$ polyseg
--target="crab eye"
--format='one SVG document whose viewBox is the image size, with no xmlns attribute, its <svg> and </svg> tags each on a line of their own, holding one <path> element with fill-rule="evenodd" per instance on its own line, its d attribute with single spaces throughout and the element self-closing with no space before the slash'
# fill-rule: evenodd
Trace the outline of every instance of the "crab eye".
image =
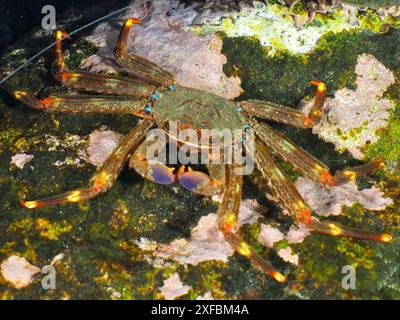
<svg viewBox="0 0 400 320">
<path fill-rule="evenodd" d="M 169 91 L 172 91 L 176 88 L 172 85 L 170 85 L 168 88 Z"/>
<path fill-rule="evenodd" d="M 151 96 L 152 99 L 157 100 L 159 96 L 158 95 L 156 92 L 153 92 Z"/>
<path fill-rule="evenodd" d="M 150 112 L 151 114 L 152 110 L 151 106 L 147 104 L 145 107 L 145 112 L 149 114 Z"/>
</svg>

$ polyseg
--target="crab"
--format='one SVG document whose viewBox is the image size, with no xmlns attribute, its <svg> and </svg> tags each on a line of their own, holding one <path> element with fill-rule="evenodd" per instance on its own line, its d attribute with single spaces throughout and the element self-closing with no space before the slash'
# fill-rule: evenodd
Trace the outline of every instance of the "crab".
<svg viewBox="0 0 400 320">
<path fill-rule="evenodd" d="M 321 221 L 312 216 L 312 211 L 302 198 L 290 179 L 274 159 L 279 158 L 289 163 L 302 175 L 328 188 L 348 182 L 381 167 L 384 162 L 377 160 L 355 167 L 342 170 L 331 175 L 328 167 L 269 126 L 265 121 L 273 121 L 303 129 L 313 128 L 320 120 L 326 95 L 326 85 L 318 80 L 310 83 L 316 86 L 316 95 L 309 115 L 296 109 L 264 101 L 254 100 L 235 102 L 208 92 L 182 86 L 174 82 L 173 76 L 155 64 L 139 56 L 127 53 L 127 40 L 133 25 L 141 24 L 140 19 L 130 18 L 123 23 L 114 51 L 114 56 L 117 63 L 125 72 L 124 76 L 119 76 L 67 70 L 63 57 L 61 43 L 66 34 L 61 31 L 54 31 L 55 55 L 52 65 L 52 74 L 56 79 L 69 88 L 103 95 L 51 97 L 40 99 L 27 90 L 20 90 L 5 82 L 0 85 L 25 106 L 46 112 L 88 113 L 101 112 L 130 114 L 140 118 L 136 125 L 119 143 L 115 150 L 93 176 L 86 188 L 74 190 L 40 200 L 21 201 L 22 206 L 29 209 L 39 208 L 58 204 L 73 203 L 91 199 L 111 188 L 126 162 L 141 176 L 153 182 L 166 185 L 178 182 L 185 188 L 206 196 L 221 196 L 218 212 L 218 225 L 226 240 L 239 254 L 247 258 L 278 282 L 284 282 L 286 277 L 263 259 L 252 246 L 239 235 L 238 214 L 242 191 L 243 167 L 240 163 L 207 164 L 208 174 L 182 166 L 177 170 L 159 161 L 149 161 L 146 156 L 149 145 L 146 135 L 151 129 L 158 128 L 173 136 L 167 122 L 174 120 L 178 123 L 178 129 L 191 128 L 197 131 L 205 129 L 253 130 L 255 138 L 252 159 L 268 186 L 269 192 L 280 207 L 292 216 L 294 220 L 305 225 L 313 231 L 333 236 L 343 236 L 387 242 L 393 238 L 390 234 L 365 231 L 347 227 L 331 221 Z M 180 147 L 186 144 L 175 135 L 175 140 Z"/>
</svg>

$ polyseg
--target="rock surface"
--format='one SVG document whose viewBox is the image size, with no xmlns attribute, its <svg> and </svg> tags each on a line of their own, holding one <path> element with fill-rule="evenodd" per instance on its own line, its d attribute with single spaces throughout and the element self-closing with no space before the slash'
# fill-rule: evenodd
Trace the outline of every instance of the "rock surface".
<svg viewBox="0 0 400 320">
<path fill-rule="evenodd" d="M 14 255 L 3 261 L 0 267 L 1 271 L 1 275 L 17 289 L 21 289 L 26 287 L 30 285 L 33 281 L 36 274 L 40 273 L 41 269 L 29 263 L 25 258 Z"/>
</svg>

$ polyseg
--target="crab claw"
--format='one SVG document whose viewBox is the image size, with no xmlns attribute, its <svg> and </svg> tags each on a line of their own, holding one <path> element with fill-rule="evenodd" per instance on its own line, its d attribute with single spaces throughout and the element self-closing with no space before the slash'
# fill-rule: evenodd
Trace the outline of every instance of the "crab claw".
<svg viewBox="0 0 400 320">
<path fill-rule="evenodd" d="M 170 168 L 163 164 L 159 162 L 154 162 L 156 163 L 149 163 L 150 172 L 151 176 L 151 180 L 155 182 L 155 183 L 162 184 L 166 185 L 174 183 L 176 181 L 176 177 L 174 173 L 173 175 L 174 168 Z"/>
<path fill-rule="evenodd" d="M 206 174 L 202 172 L 198 171 L 194 171 L 189 167 L 187 172 L 185 172 L 185 166 L 181 166 L 177 174 L 179 182 L 183 187 L 191 191 L 200 193 L 200 187 L 204 187 L 206 185 L 212 185 L 212 181 L 210 177 Z"/>
</svg>

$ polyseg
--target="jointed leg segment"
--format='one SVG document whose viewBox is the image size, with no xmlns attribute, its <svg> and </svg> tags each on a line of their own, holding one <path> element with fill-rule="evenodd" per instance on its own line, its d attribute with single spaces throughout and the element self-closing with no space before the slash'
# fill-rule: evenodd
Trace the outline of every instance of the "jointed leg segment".
<svg viewBox="0 0 400 320">
<path fill-rule="evenodd" d="M 56 43 L 55 54 L 55 59 L 52 66 L 52 73 L 55 78 L 62 83 L 67 86 L 78 90 L 106 94 L 123 95 L 141 97 L 148 97 L 155 89 L 154 85 L 149 85 L 142 81 L 101 74 L 77 71 L 66 71 L 66 65 L 63 58 L 61 41 L 60 41 L 64 34 L 60 31 L 55 31 L 55 38 Z"/>
<path fill-rule="evenodd" d="M 57 204 L 62 204 L 70 202 L 77 202 L 90 199 L 109 189 L 112 185 L 122 169 L 124 164 L 132 149 L 136 148 L 144 138 L 148 130 L 153 126 L 152 122 L 146 121 L 136 126 L 125 138 L 123 138 L 116 149 L 92 178 L 88 188 L 75 190 L 41 200 L 31 201 L 22 201 L 21 205 L 30 209 L 49 206 Z"/>
<path fill-rule="evenodd" d="M 265 262 L 261 256 L 245 241 L 237 234 L 238 228 L 238 213 L 241 199 L 242 185 L 242 176 L 236 174 L 234 166 L 230 165 L 225 165 L 226 177 L 226 184 L 222 202 L 220 205 L 217 213 L 219 226 L 223 233 L 227 242 L 229 242 L 238 253 L 246 257 L 256 264 L 265 272 L 274 278 L 277 282 L 285 282 L 285 276 L 275 270 L 272 266 Z"/>
<path fill-rule="evenodd" d="M 308 116 L 299 110 L 273 103 L 259 100 L 248 100 L 240 103 L 244 112 L 251 116 L 255 116 L 264 119 L 286 124 L 303 129 L 310 128 L 316 125 L 321 120 L 322 110 L 326 96 L 326 86 L 324 83 L 317 81 L 311 81 L 310 83 L 317 86 L 316 97 L 315 97 L 313 106 Z"/>
<path fill-rule="evenodd" d="M 131 18 L 126 20 L 122 28 L 116 45 L 114 51 L 114 56 L 118 64 L 125 68 L 128 72 L 134 76 L 157 85 L 168 86 L 174 83 L 173 77 L 170 73 L 164 70 L 157 65 L 147 60 L 136 55 L 131 54 L 127 54 L 126 50 L 127 40 L 131 29 L 133 24 L 141 24 L 140 20 Z"/>
<path fill-rule="evenodd" d="M 276 202 L 284 209 L 288 211 L 296 220 L 303 223 L 316 232 L 322 233 L 334 236 L 346 236 L 363 239 L 387 242 L 392 239 L 391 235 L 366 231 L 348 227 L 339 224 L 331 221 L 321 221 L 311 218 L 311 210 L 305 203 L 289 178 L 279 167 L 273 160 L 269 154 L 266 146 L 260 141 L 256 140 L 255 163 L 267 181 L 272 196 L 276 198 Z"/>
</svg>

